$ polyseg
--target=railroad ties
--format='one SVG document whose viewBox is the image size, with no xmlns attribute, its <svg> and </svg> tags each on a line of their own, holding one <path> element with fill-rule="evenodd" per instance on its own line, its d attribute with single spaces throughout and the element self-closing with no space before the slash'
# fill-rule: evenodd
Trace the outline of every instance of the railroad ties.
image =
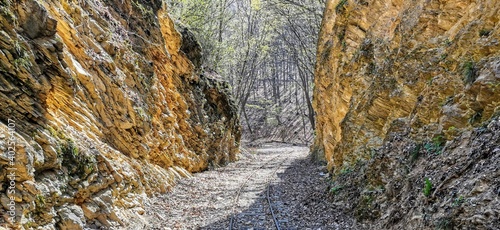
<svg viewBox="0 0 500 230">
<path fill-rule="evenodd" d="M 277 202 L 277 198 L 272 196 L 272 183 L 275 178 L 278 171 L 284 168 L 289 164 L 289 156 L 292 152 L 288 151 L 274 154 L 277 154 L 263 164 L 256 165 L 256 168 L 249 168 L 250 173 L 241 184 L 234 197 L 232 214 L 230 218 L 229 229 L 251 229 L 255 230 L 266 229 L 281 229 L 280 225 L 287 220 L 280 220 L 276 214 L 277 204 L 282 205 L 282 202 Z"/>
</svg>

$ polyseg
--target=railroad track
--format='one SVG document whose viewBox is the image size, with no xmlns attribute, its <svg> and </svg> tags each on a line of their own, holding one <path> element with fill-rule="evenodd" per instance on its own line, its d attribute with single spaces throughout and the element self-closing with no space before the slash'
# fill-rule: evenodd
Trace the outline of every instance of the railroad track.
<svg viewBox="0 0 500 230">
<path fill-rule="evenodd" d="M 292 151 L 281 153 L 267 161 L 258 167 L 253 169 L 251 173 L 246 177 L 239 187 L 233 201 L 231 218 L 230 216 L 229 230 L 238 229 L 269 229 L 272 225 L 278 230 L 280 230 L 280 223 L 275 212 L 270 195 L 270 185 L 273 177 L 288 159 L 286 156 L 292 152 Z M 244 211 L 246 212 L 236 212 L 239 208 L 239 204 L 245 204 L 245 202 L 252 203 L 252 207 Z M 251 188 L 249 182 L 253 182 Z M 255 172 L 261 172 L 260 175 Z M 265 174 L 261 175 L 263 171 Z"/>
</svg>

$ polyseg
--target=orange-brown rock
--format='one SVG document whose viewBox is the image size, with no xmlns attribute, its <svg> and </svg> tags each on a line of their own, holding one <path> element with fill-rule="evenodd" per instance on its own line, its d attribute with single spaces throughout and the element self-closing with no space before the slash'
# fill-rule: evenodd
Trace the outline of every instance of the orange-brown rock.
<svg viewBox="0 0 500 230">
<path fill-rule="evenodd" d="M 331 0 L 327 2 L 319 40 L 315 84 L 314 106 L 317 113 L 316 137 L 313 149 L 318 157 L 327 161 L 330 169 L 339 172 L 342 168 L 352 166 L 357 160 L 369 158 L 371 151 L 381 146 L 390 130 L 402 126 L 410 127 L 412 136 L 416 139 L 423 140 L 442 135 L 449 139 L 455 137 L 460 131 L 467 130 L 491 118 L 500 109 L 500 64 L 499 3 L 494 0 L 470 1 L 465 0 L 443 1 L 425 1 Z"/>
<path fill-rule="evenodd" d="M 26 0 L 17 1 L 1 0 L 0 5 L 0 142 L 1 156 L 0 185 L 2 215 L 9 209 L 10 197 L 15 198 L 15 213 L 12 220 L 7 213 L 1 217 L 0 226 L 11 224 L 21 228 L 73 229 L 142 226 L 141 214 L 148 196 L 169 190 L 177 178 L 234 160 L 238 151 L 240 131 L 237 113 L 229 94 L 228 85 L 204 74 L 199 67 L 200 47 L 188 33 L 183 33 L 184 37 L 177 31 L 162 1 L 113 0 L 109 1 L 95 0 L 76 1 Z M 15 179 L 10 180 L 8 167 L 15 168 Z M 8 149 L 15 149 L 15 158 L 9 158 Z M 15 196 L 11 196 L 9 186 L 12 182 Z"/>
<path fill-rule="evenodd" d="M 328 0 L 326 6 L 318 46 L 314 98 L 314 106 L 317 116 L 315 141 L 312 150 L 315 157 L 326 162 L 334 175 L 332 186 L 333 199 L 346 207 L 361 222 L 369 222 L 363 225 L 370 229 L 493 229 L 499 226 L 500 205 L 498 197 L 500 193 L 499 169 L 500 159 L 500 6 L 496 0 L 471 1 L 467 0 L 433 1 L 420 0 Z"/>
</svg>

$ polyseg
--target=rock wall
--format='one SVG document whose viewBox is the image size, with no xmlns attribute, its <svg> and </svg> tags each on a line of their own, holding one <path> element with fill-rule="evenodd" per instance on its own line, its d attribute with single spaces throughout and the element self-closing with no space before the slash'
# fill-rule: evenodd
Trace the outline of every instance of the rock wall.
<svg viewBox="0 0 500 230">
<path fill-rule="evenodd" d="M 498 6 L 496 1 L 467 1 L 463 0 L 449 1 L 360 1 L 343 0 L 339 1 L 328 1 L 320 34 L 316 72 L 314 106 L 317 113 L 317 137 L 315 141 L 316 152 L 327 159 L 329 166 L 337 171 L 345 165 L 351 165 L 357 160 L 369 157 L 371 150 L 381 146 L 386 135 L 393 129 L 403 125 L 411 128 L 411 135 L 420 140 L 431 139 L 439 135 L 449 139 L 491 118 L 499 110 L 500 46 Z"/>
<path fill-rule="evenodd" d="M 326 5 L 318 47 L 314 97 L 314 107 L 317 114 L 316 137 L 312 150 L 315 157 L 328 163 L 328 168 L 335 174 L 332 192 L 339 201 L 345 199 L 359 219 L 376 221 L 376 228 L 413 229 L 470 226 L 487 229 L 498 225 L 499 170 L 498 165 L 499 152 L 498 119 L 500 108 L 500 6 L 496 0 L 471 1 L 467 0 L 438 1 L 416 0 L 380 1 L 376 0 L 328 0 Z"/>
<path fill-rule="evenodd" d="M 82 1 L 64 0 L 0 0 L 0 148 L 2 152 L 0 160 L 1 227 L 66 229 L 130 227 L 143 229 L 147 224 L 140 218 L 148 196 L 167 191 L 178 178 L 235 160 L 239 145 L 240 135 L 239 120 L 226 83 L 218 81 L 199 70 L 200 47 L 188 32 L 178 33 L 169 17 L 163 1 L 123 0 L 86 0 Z"/>
</svg>

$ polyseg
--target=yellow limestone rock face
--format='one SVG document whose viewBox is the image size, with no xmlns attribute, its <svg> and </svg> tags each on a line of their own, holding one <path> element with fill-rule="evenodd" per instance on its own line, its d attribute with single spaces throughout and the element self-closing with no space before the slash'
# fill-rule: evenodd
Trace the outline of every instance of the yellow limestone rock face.
<svg viewBox="0 0 500 230">
<path fill-rule="evenodd" d="M 210 78 L 198 68 L 200 48 L 189 33 L 180 34 L 175 28 L 162 1 L 120 0 L 53 1 L 49 0 L 0 0 L 0 147 L 2 154 L 0 159 L 1 211 L 14 210 L 14 215 L 3 215 L 0 224 L 27 228 L 34 227 L 70 229 L 140 226 L 143 208 L 148 196 L 167 191 L 174 184 L 176 177 L 184 176 L 235 160 L 239 145 L 240 129 L 236 109 L 230 97 L 228 84 Z M 10 198 L 16 200 L 11 206 Z"/>
<path fill-rule="evenodd" d="M 377 0 L 328 0 L 326 7 L 319 40 L 314 95 L 314 107 L 317 114 L 316 137 L 313 150 L 317 158 L 326 160 L 330 169 L 336 172 L 353 165 L 356 161 L 369 158 L 373 150 L 380 147 L 390 132 L 405 129 L 413 139 L 423 141 L 438 137 L 448 140 L 490 119 L 498 113 L 500 106 L 500 17 L 498 0 L 483 0 L 479 1 L 457 0 L 448 1 L 406 0 L 383 1 Z"/>
</svg>

